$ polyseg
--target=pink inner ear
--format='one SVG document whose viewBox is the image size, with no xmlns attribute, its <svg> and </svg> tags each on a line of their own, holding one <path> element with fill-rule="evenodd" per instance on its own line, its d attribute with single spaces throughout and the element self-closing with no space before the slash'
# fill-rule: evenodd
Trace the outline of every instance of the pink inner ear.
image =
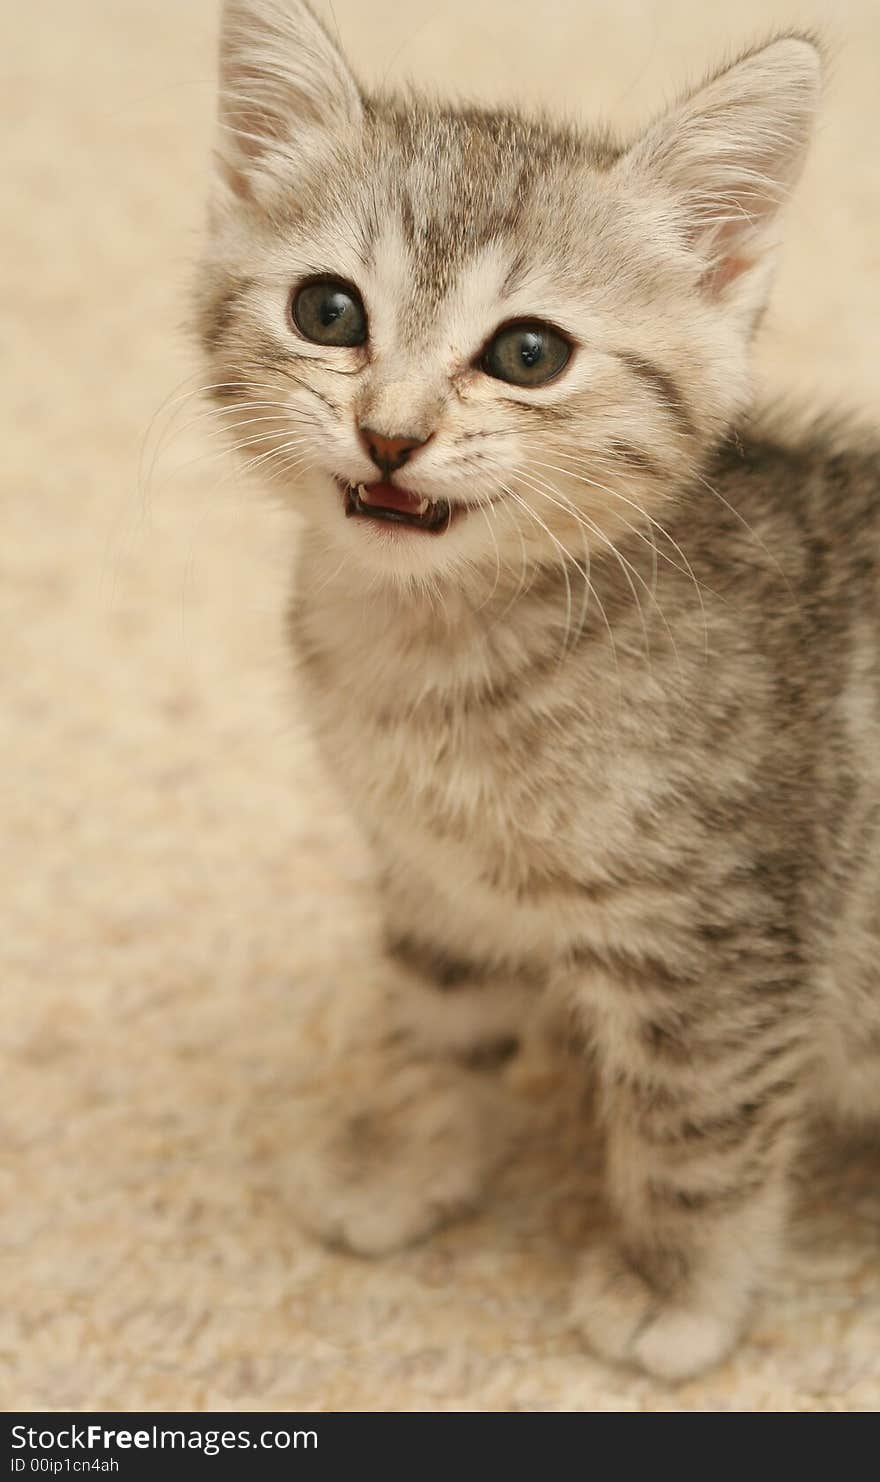
<svg viewBox="0 0 880 1482">
<path fill-rule="evenodd" d="M 754 248 L 758 245 L 747 240 L 756 224 L 756 217 L 743 214 L 742 218 L 738 217 L 723 222 L 717 226 L 712 234 L 714 238 L 714 263 L 703 276 L 702 282 L 707 291 L 714 295 L 720 294 L 731 283 L 755 265 L 760 254 Z"/>
<path fill-rule="evenodd" d="M 754 257 L 741 254 L 733 254 L 716 265 L 705 274 L 702 281 L 708 290 L 715 295 L 721 293 L 725 287 L 754 265 L 755 261 Z"/>
</svg>

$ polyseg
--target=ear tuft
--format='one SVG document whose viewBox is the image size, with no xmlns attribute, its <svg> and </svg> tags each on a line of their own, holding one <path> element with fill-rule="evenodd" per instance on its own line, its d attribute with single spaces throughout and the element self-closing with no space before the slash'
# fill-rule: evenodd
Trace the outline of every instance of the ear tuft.
<svg viewBox="0 0 880 1482">
<path fill-rule="evenodd" d="M 357 122 L 362 114 L 359 88 L 339 48 L 304 0 L 224 0 L 220 42 L 220 159 L 228 181 L 238 193 L 246 193 L 249 169 L 271 148 L 292 141 L 304 129 L 335 130 Z"/>
<path fill-rule="evenodd" d="M 716 295 L 756 264 L 775 239 L 774 227 L 781 208 L 799 178 L 807 152 L 820 97 L 822 59 L 813 39 L 791 34 L 742 56 L 652 125 L 624 155 L 617 166 L 627 173 L 648 178 L 666 188 L 675 201 L 686 237 L 703 255 L 706 265 L 704 284 Z"/>
</svg>

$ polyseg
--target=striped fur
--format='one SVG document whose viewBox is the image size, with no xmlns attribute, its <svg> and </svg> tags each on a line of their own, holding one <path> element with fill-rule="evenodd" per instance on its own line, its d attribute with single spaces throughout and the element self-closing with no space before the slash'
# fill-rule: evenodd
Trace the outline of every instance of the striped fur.
<svg viewBox="0 0 880 1482">
<path fill-rule="evenodd" d="M 198 297 L 198 321 L 222 417 L 275 483 L 294 498 L 305 520 L 290 631 L 322 748 L 377 854 L 385 898 L 393 1022 L 387 1067 L 360 1107 L 341 1107 L 342 1131 L 322 1131 L 300 1193 L 305 1219 L 329 1238 L 372 1253 L 406 1242 L 475 1200 L 502 1150 L 492 1099 L 463 1062 L 522 1034 L 540 1001 L 573 1013 L 592 1048 L 607 1128 L 608 1191 L 618 1235 L 585 1255 L 574 1310 L 595 1349 L 674 1380 L 719 1359 L 734 1342 L 779 1251 L 791 1164 L 812 1108 L 875 1115 L 880 1101 L 880 506 L 877 452 L 856 435 L 818 425 L 799 432 L 748 410 L 749 342 L 767 295 L 782 205 L 799 172 L 817 100 L 818 55 L 809 39 L 785 37 L 734 62 L 630 145 L 506 113 L 365 95 L 312 13 L 292 0 L 237 0 L 227 6 L 223 46 L 222 167 Z M 394 541 L 343 517 L 337 481 L 375 477 L 355 432 L 363 420 L 388 435 L 432 437 L 406 467 L 409 488 L 469 507 L 444 536 Z M 536 391 L 490 381 L 472 362 L 494 326 L 520 315 L 555 321 L 576 344 L 569 368 Z M 319 270 L 346 278 L 362 292 L 372 328 L 368 348 L 328 352 L 293 335 L 285 307 L 296 278 Z"/>
</svg>

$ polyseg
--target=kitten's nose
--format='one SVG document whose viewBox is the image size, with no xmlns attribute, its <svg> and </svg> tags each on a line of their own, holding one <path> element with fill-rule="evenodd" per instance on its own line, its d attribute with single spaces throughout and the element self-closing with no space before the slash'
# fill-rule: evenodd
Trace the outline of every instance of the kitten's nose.
<svg viewBox="0 0 880 1482">
<path fill-rule="evenodd" d="M 429 440 L 402 436 L 394 437 L 385 436 L 368 427 L 359 426 L 358 430 L 360 438 L 370 457 L 380 470 L 383 476 L 387 478 L 408 461 L 412 453 Z"/>
</svg>

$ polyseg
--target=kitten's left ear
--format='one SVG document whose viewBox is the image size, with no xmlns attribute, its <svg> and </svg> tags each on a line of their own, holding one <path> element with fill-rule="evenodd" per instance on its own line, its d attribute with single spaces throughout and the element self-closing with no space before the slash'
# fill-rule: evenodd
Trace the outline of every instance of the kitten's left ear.
<svg viewBox="0 0 880 1482">
<path fill-rule="evenodd" d="M 713 298 L 735 293 L 756 308 L 766 294 L 769 250 L 777 241 L 779 211 L 801 174 L 819 101 L 821 64 L 817 46 L 807 38 L 789 35 L 739 59 L 655 123 L 620 159 L 614 169 L 630 176 L 648 178 L 668 190 L 685 236 L 704 259 L 703 287 Z"/>
<path fill-rule="evenodd" d="M 224 0 L 220 44 L 220 163 L 227 180 L 237 194 L 248 194 L 251 171 L 263 156 L 280 145 L 290 145 L 304 130 L 337 130 L 361 121 L 362 105 L 359 88 L 340 50 L 304 0 Z"/>
</svg>

